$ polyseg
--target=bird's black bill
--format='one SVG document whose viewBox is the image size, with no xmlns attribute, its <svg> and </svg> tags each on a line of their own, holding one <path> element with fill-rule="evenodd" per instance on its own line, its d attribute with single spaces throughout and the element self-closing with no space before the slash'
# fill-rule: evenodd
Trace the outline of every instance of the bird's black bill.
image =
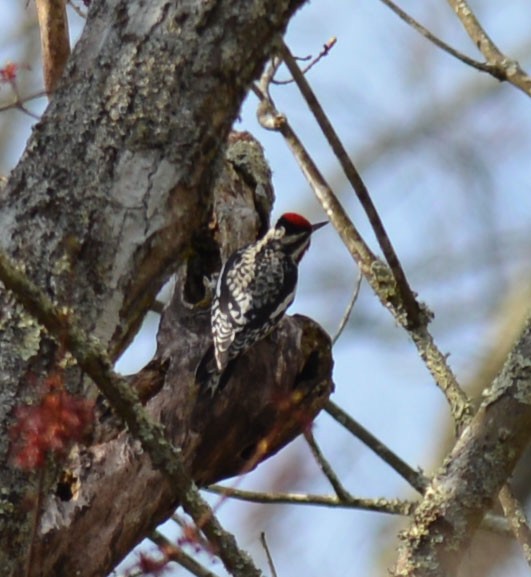
<svg viewBox="0 0 531 577">
<path fill-rule="evenodd" d="M 317 224 L 312 224 L 312 233 L 316 231 L 321 228 L 327 224 L 328 224 L 328 221 L 323 221 L 325 222 L 315 223 Z"/>
</svg>

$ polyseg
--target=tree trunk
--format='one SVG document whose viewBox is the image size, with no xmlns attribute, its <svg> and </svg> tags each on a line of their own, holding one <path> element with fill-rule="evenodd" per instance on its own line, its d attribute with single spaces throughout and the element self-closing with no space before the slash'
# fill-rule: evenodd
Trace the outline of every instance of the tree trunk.
<svg viewBox="0 0 531 577">
<path fill-rule="evenodd" d="M 289 19 L 303 0 L 176 2 L 165 0 L 93 0 L 86 26 L 43 119 L 36 125 L 24 155 L 1 194 L 0 246 L 53 301 L 79 320 L 85 329 L 106 344 L 114 360 L 129 343 L 159 289 L 174 270 L 180 270 L 178 283 L 185 283 L 184 301 L 178 294 L 162 320 L 157 357 L 152 366 L 132 382 L 136 385 L 146 376 L 165 389 L 149 403 L 153 415 L 161 415 L 174 441 L 183 445 L 184 458 L 199 481 L 209 482 L 252 466 L 293 437 L 320 407 L 316 400 L 331 390 L 328 338 L 307 319 L 288 320 L 274 338 L 262 344 L 252 363 L 242 361 L 215 412 L 221 423 L 229 423 L 241 406 L 231 404 L 235 394 L 250 406 L 254 401 L 260 421 L 232 439 L 213 461 L 209 452 L 220 433 L 207 427 L 212 403 L 188 398 L 179 413 L 168 399 L 194 390 L 193 368 L 202 347 L 208 343 L 208 320 L 193 297 L 199 295 L 199 272 L 211 272 L 221 263 L 217 243 L 223 243 L 225 251 L 253 238 L 264 225 L 263 190 L 243 193 L 248 177 L 233 179 L 245 210 L 235 214 L 230 235 L 223 236 L 223 212 L 216 211 L 218 223 L 213 225 L 213 183 L 234 166 L 221 161 L 228 133 L 251 81 L 258 75 Z M 150 529 L 172 512 L 177 497 L 123 431 L 71 456 L 70 469 L 80 466 L 69 496 L 60 508 L 62 490 L 53 496 L 58 481 L 53 467 L 37 482 L 38 474 L 25 475 L 9 465 L 8 427 L 13 423 L 13 409 L 28 399 L 38 398 L 46 375 L 62 361 L 67 388 L 74 393 L 86 392 L 87 382 L 57 341 L 33 320 L 7 291 L 0 291 L 1 456 L 0 563 L 5 575 L 20 575 L 33 542 L 31 575 L 59 575 L 59 560 L 68 575 L 103 575 Z M 310 391 L 299 421 L 280 418 L 267 393 L 293 390 Z M 258 375 L 260 369 L 267 379 L 264 391 L 242 396 L 246 373 Z M 36 537 L 32 538 L 39 482 L 46 497 Z M 271 442 L 258 457 L 254 447 L 264 437 Z M 99 486 L 94 484 L 93 468 L 99 476 Z M 215 202 L 227 202 L 221 192 Z M 88 536 L 98 536 L 92 547 Z"/>
</svg>

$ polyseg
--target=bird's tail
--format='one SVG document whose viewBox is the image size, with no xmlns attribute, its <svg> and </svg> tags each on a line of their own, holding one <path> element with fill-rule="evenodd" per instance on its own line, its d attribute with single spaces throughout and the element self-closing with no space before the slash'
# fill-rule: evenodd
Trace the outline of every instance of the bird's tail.
<svg viewBox="0 0 531 577">
<path fill-rule="evenodd" d="M 196 371 L 195 376 L 196 382 L 200 389 L 200 394 L 210 395 L 212 398 L 219 391 L 223 389 L 230 375 L 232 366 L 231 361 L 224 370 L 220 371 L 217 367 L 214 351 L 214 346 L 210 345 L 198 365 Z"/>
</svg>

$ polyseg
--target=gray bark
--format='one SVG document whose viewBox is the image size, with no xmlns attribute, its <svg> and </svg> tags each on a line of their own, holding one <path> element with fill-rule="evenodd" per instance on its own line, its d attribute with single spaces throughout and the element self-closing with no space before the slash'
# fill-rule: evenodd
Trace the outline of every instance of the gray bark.
<svg viewBox="0 0 531 577">
<path fill-rule="evenodd" d="M 523 331 L 508 357 L 500 374 L 485 393 L 485 399 L 476 414 L 466 427 L 439 471 L 429 485 L 421 502 L 416 510 L 412 524 L 403 535 L 404 543 L 400 550 L 394 574 L 411 577 L 450 577 L 458 574 L 458 569 L 470 543 L 485 514 L 491 509 L 498 494 L 531 440 L 531 318 L 529 318 Z"/>
<path fill-rule="evenodd" d="M 302 0 L 178 2 L 171 1 L 94 0 L 86 27 L 46 112 L 34 130 L 24 154 L 1 193 L 0 246 L 53 300 L 79 319 L 85 329 L 105 343 L 115 359 L 128 344 L 158 290 L 171 273 L 208 247 L 212 251 L 205 268 L 220 266 L 215 242 L 238 244 L 256 228 L 225 238 L 213 235 L 209 227 L 213 206 L 212 184 L 219 175 L 219 157 L 250 82 L 256 77 L 293 12 L 302 4 Z M 13 410 L 21 401 L 39 396 L 38 384 L 64 354 L 59 343 L 48 335 L 5 290 L 0 293 L 0 454 L 3 462 L 0 468 L 0 564 L 8 575 L 18 575 L 28 554 L 36 498 L 35 479 L 8 466 L 8 432 Z M 92 576 L 108 570 L 151 527 L 166 516 L 177 499 L 152 470 L 155 495 L 137 494 L 158 504 L 144 518 L 141 511 L 129 518 L 127 535 L 115 547 L 107 540 L 117 536 L 109 521 L 130 505 L 122 476 L 115 487 L 116 508 L 106 510 L 110 518 L 93 517 L 92 531 L 98 531 L 101 564 L 87 564 L 91 554 L 85 537 L 88 526 L 65 527 L 61 511 L 51 522 L 51 508 L 43 513 L 42 526 L 49 532 L 36 538 L 43 566 L 32 566 L 32 574 L 58 574 L 53 562 L 47 564 L 48 544 L 58 526 L 71 536 L 71 548 L 60 553 L 72 556 L 84 546 L 86 559 L 74 561 L 71 568 Z M 302 320 L 287 323 L 275 342 L 263 344 L 265 354 L 284 358 L 275 347 L 304 343 L 291 368 L 280 364 L 267 387 L 293 387 L 315 348 L 326 346 L 326 339 L 312 324 Z M 99 469 L 106 477 L 126 467 L 133 487 L 138 469 L 150 466 L 146 455 L 138 455 L 123 433 L 99 446 L 98 458 L 115 467 Z M 179 381 L 184 390 L 192 385 L 191 358 L 181 381 L 168 342 L 180 336 L 167 333 L 167 338 L 159 336 L 157 376 L 169 390 Z M 162 415 L 178 443 L 187 429 L 166 406 L 165 411 L 153 399 L 151 411 Z M 80 393 L 87 387 L 83 377 L 71 363 L 64 374 L 68 389 Z M 327 351 L 309 379 L 324 379 L 323 367 L 331 368 Z M 297 433 L 294 427 L 271 445 L 270 453 Z M 256 190 L 247 214 L 263 214 Z M 201 322 L 196 344 L 207 342 L 208 323 Z M 46 495 L 56 481 L 52 470 L 43 483 Z M 201 479 L 220 478 L 219 471 L 208 471 Z M 192 456 L 200 445 L 196 439 L 188 462 L 201 462 Z M 233 474 L 239 465 L 234 464 L 226 474 Z M 251 445 L 263 431 L 252 434 Z M 204 413 L 191 405 L 196 416 Z M 240 386 L 235 375 L 234 391 Z M 329 379 L 323 390 L 330 391 Z"/>
</svg>

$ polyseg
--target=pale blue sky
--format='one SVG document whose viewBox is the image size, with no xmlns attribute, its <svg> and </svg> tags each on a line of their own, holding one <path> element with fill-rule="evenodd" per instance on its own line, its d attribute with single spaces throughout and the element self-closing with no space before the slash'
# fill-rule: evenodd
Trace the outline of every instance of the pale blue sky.
<svg viewBox="0 0 531 577">
<path fill-rule="evenodd" d="M 495 311 L 512 290 L 529 282 L 530 263 L 529 236 L 531 217 L 531 102 L 523 94 L 457 62 L 414 32 L 377 0 L 339 1 L 332 3 L 313 1 L 295 15 L 286 38 L 295 55 L 317 54 L 331 35 L 338 38 L 336 47 L 307 76 L 364 177 L 414 289 L 436 314 L 432 329 L 442 350 L 451 354 L 450 361 L 463 383 L 473 373 L 495 332 Z M 438 463 L 440 438 L 450 423 L 445 402 L 407 337 L 364 285 L 351 322 L 335 350 L 335 400 L 415 467 L 429 470 Z M 376 513 L 276 506 L 262 519 L 258 506 L 229 502 L 220 509 L 221 520 L 266 568 L 258 533 L 265 529 L 279 575 L 321 575 L 363 577 L 387 574 L 379 556 L 386 553 L 392 557 L 397 525 L 386 526 L 390 518 Z M 299 295 L 291 310 L 312 316 L 333 334 L 348 302 L 357 270 L 330 226 L 319 233 L 301 268 Z M 351 493 L 358 496 L 412 496 L 404 481 L 324 414 L 316 420 L 315 435 Z M 313 220 L 322 219 L 322 212 L 279 135 L 262 130 L 255 121 L 255 97 L 249 96 L 235 129 L 252 131 L 263 144 L 273 170 L 277 199 L 273 217 L 289 210 L 302 212 Z M 280 111 L 286 113 L 359 227 L 376 250 L 369 228 L 331 153 L 294 86 L 276 88 L 273 94 Z M 485 26 L 503 50 L 531 69 L 531 3 L 521 0 L 503 4 L 485 1 L 473 3 Z M 331 489 L 315 467 L 303 442 L 297 442 L 254 472 L 238 486 L 269 489 L 268 480 L 283 473 L 294 480 L 286 490 L 329 493 Z M 430 0 L 420 3 L 409 0 L 400 4 L 445 40 L 474 57 L 480 56 L 445 2 Z M 13 32 L 26 3 L 0 0 L 14 16 L 0 21 L 0 63 L 17 60 L 35 27 Z M 11 144 L 0 151 L 0 170 L 7 171 L 20 155 L 32 121 L 17 111 L 0 116 L 0 130 L 9 130 Z M 134 372 L 152 357 L 157 317 L 149 315 L 144 330 L 118 365 L 123 372 Z M 529 574 L 524 562 L 518 556 L 496 574 L 516 577 Z M 32 70 L 24 73 L 28 92 L 40 88 L 38 63 L 32 63 Z M 79 26 L 73 25 L 73 38 L 79 34 Z M 219 562 L 212 570 L 223 575 Z M 0 100 L 9 92 L 2 86 Z"/>
</svg>

